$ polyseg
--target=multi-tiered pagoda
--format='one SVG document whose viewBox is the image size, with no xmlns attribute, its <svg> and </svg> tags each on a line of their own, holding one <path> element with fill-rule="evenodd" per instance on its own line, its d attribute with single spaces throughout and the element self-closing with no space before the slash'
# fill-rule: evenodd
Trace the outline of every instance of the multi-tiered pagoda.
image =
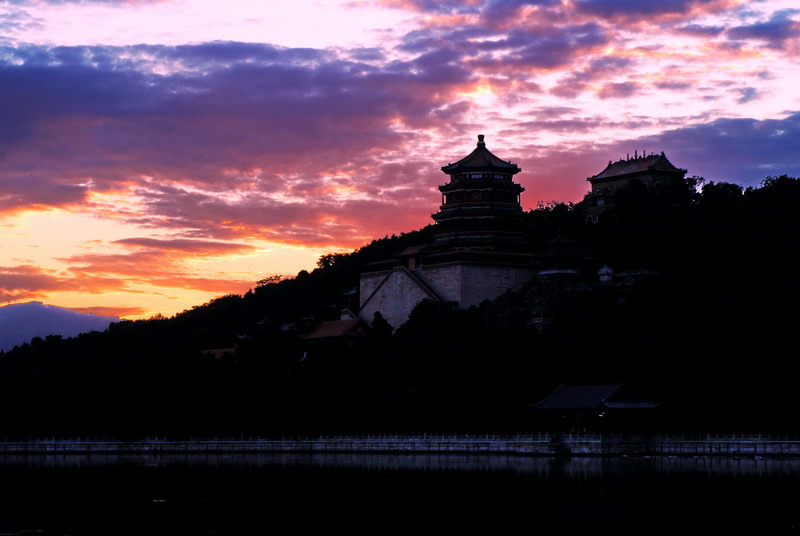
<svg viewBox="0 0 800 536">
<path fill-rule="evenodd" d="M 423 299 L 453 302 L 464 308 L 492 299 L 528 281 L 537 272 L 532 263 L 533 255 L 526 251 L 528 243 L 520 197 L 525 188 L 513 181 L 513 176 L 521 171 L 517 165 L 496 156 L 486 148 L 483 135 L 479 135 L 477 147 L 464 158 L 440 168 L 451 179 L 439 188 L 442 198 L 440 210 L 431 216 L 435 222 L 432 242 L 406 250 L 396 257 L 373 265 L 370 271 L 362 274 L 360 285 L 360 317 L 368 323 L 378 311 L 394 328 L 406 321 L 412 309 Z"/>
<path fill-rule="evenodd" d="M 479 135 L 477 146 L 467 157 L 440 169 L 450 177 L 450 182 L 439 187 L 442 194 L 442 204 L 439 211 L 431 216 L 436 222 L 433 247 L 438 249 L 483 250 L 519 250 L 526 242 L 520 197 L 525 188 L 512 181 L 514 176 L 521 171 L 517 165 L 499 158 L 487 149 L 483 135 Z"/>
</svg>

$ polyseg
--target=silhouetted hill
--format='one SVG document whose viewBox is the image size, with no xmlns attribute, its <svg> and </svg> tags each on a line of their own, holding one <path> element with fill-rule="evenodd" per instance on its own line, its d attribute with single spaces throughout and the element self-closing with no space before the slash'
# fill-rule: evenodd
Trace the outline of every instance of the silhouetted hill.
<svg viewBox="0 0 800 536">
<path fill-rule="evenodd" d="M 102 316 L 82 313 L 51 305 L 47 305 L 40 302 L 30 302 L 21 304 L 14 304 L 0 307 L 0 351 L 7 351 L 20 344 L 29 342 L 35 337 L 46 337 L 52 335 L 70 337 L 83 333 L 96 330 L 105 330 L 111 323 L 120 320 L 116 317 Z"/>
<path fill-rule="evenodd" d="M 5 436 L 51 434 L 137 436 L 145 435 L 288 434 L 361 431 L 516 431 L 540 427 L 522 408 L 543 398 L 559 384 L 630 384 L 665 407 L 664 431 L 797 431 L 795 415 L 800 411 L 790 357 L 800 288 L 795 266 L 800 252 L 799 179 L 784 176 L 767 178 L 758 189 L 688 179 L 689 195 L 682 199 L 654 197 L 637 188 L 622 189 L 598 225 L 586 224 L 580 204 L 553 203 L 528 212 L 526 218 L 537 255 L 571 255 L 593 267 L 613 266 L 614 284 L 601 284 L 596 268 L 572 276 L 542 276 L 518 291 L 463 311 L 443 302 L 423 302 L 393 334 L 367 328 L 363 336 L 311 342 L 301 336 L 321 321 L 337 319 L 343 308 L 357 309 L 359 276 L 369 265 L 429 240 L 431 228 L 379 239 L 353 252 L 321 256 L 317 268 L 286 279 L 270 278 L 256 283 L 250 293 L 222 297 L 169 318 L 115 322 L 106 330 L 67 339 L 45 338 L 0 355 L 0 418 Z"/>
</svg>

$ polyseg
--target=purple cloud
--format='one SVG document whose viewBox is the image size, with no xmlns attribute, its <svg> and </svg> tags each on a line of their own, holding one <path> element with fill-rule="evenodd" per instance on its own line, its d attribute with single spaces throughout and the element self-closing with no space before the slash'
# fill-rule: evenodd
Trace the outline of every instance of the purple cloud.
<svg viewBox="0 0 800 536">
<path fill-rule="evenodd" d="M 576 0 L 575 5 L 579 11 L 589 14 L 604 17 L 658 15 L 663 14 L 688 13 L 693 6 L 712 6 L 715 0 Z"/>
<path fill-rule="evenodd" d="M 723 27 L 711 26 L 706 26 L 694 24 L 689 24 L 676 28 L 679 32 L 702 37 L 712 37 L 717 36 L 723 33 L 724 29 Z"/>
<path fill-rule="evenodd" d="M 121 239 L 113 242 L 115 244 L 152 249 L 181 252 L 205 255 L 218 255 L 241 252 L 252 251 L 256 247 L 245 244 L 184 239 L 157 239 L 142 237 L 136 238 Z"/>
<path fill-rule="evenodd" d="M 702 176 L 709 180 L 733 182 L 746 186 L 757 186 L 766 176 L 786 174 L 800 177 L 800 145 L 796 144 L 800 136 L 800 111 L 781 119 L 760 120 L 752 119 L 720 119 L 707 123 L 670 130 L 657 135 L 622 141 L 597 147 L 599 159 L 602 153 L 604 160 L 615 159 L 635 149 L 657 152 L 664 150 L 675 166 L 688 169 L 689 175 Z"/>
<path fill-rule="evenodd" d="M 800 10 L 793 9 L 776 12 L 769 21 L 735 27 L 728 30 L 726 35 L 733 40 L 745 40 L 752 39 L 762 41 L 772 48 L 783 48 L 787 40 L 800 38 L 800 22 L 793 21 L 790 17 L 800 12 Z"/>
<path fill-rule="evenodd" d="M 601 99 L 618 98 L 627 98 L 635 94 L 640 85 L 632 82 L 620 82 L 618 83 L 608 83 L 604 85 L 598 93 L 598 95 Z"/>
<path fill-rule="evenodd" d="M 574 71 L 569 75 L 560 80 L 556 86 L 551 89 L 551 93 L 558 96 L 568 98 L 573 98 L 577 96 L 588 88 L 591 82 L 616 77 L 621 72 L 631 65 L 632 61 L 630 59 L 611 56 L 596 58 L 590 60 L 583 69 Z"/>
<path fill-rule="evenodd" d="M 743 88 L 736 90 L 740 93 L 740 97 L 737 100 L 738 103 L 743 104 L 758 98 L 758 92 L 756 88 L 750 87 Z"/>
<path fill-rule="evenodd" d="M 354 175 L 352 187 L 359 190 L 370 177 L 359 170 L 364 166 L 376 168 L 375 151 L 393 150 L 404 142 L 391 125 L 399 120 L 413 128 L 437 127 L 439 121 L 465 109 L 453 103 L 450 94 L 474 77 L 455 51 L 441 50 L 423 54 L 409 61 L 392 63 L 380 69 L 361 62 L 340 59 L 328 52 L 236 43 L 212 43 L 198 46 L 76 47 L 43 48 L 30 46 L 3 51 L 15 61 L 0 65 L 0 117 L 8 128 L 0 132 L 0 155 L 5 159 L 0 174 L 0 208 L 7 210 L 35 205 L 58 206 L 80 202 L 91 191 L 107 191 L 140 185 L 138 192 L 156 215 L 170 214 L 170 225 L 188 225 L 201 221 L 185 213 L 191 209 L 217 215 L 217 222 L 239 220 L 238 203 L 270 207 L 271 221 L 298 222 L 308 215 L 300 209 L 301 195 L 320 192 L 333 168 Z M 149 70 L 153 61 L 183 67 L 172 74 L 158 75 Z M 222 201 L 210 192 L 241 192 L 239 202 Z M 280 191 L 296 199 L 277 201 L 263 196 Z M 305 176 L 306 186 L 292 180 L 294 176 Z M 153 177 L 161 184 L 155 189 L 146 177 Z M 195 184 L 194 188 L 170 186 Z"/>
</svg>

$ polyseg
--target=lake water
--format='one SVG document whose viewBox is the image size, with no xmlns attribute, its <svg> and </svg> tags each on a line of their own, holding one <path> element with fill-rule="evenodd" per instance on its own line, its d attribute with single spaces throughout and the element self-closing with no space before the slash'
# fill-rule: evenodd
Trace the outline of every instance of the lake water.
<svg viewBox="0 0 800 536">
<path fill-rule="evenodd" d="M 490 534 L 576 534 L 599 529 L 620 534 L 668 534 L 704 531 L 757 531 L 762 534 L 792 534 L 800 527 L 800 459 L 674 458 L 559 458 L 508 456 L 373 454 L 241 454 L 237 455 L 184 455 L 0 456 L 0 535 L 158 535 L 331 533 L 360 534 L 399 534 L 465 531 Z"/>
</svg>

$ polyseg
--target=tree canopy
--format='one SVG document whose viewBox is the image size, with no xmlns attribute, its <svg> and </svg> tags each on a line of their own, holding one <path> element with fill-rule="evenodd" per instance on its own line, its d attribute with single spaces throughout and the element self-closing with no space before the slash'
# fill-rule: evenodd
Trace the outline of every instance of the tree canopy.
<svg viewBox="0 0 800 536">
<path fill-rule="evenodd" d="M 794 213 L 800 201 L 800 180 L 783 175 L 766 178 L 757 189 L 693 177 L 671 196 L 653 196 L 635 185 L 619 190 L 609 210 L 596 226 L 584 222 L 582 203 L 546 203 L 524 215 L 535 249 L 555 236 L 567 237 L 599 266 L 608 265 L 618 272 L 646 270 L 654 276 L 641 278 L 622 296 L 598 285 L 578 291 L 568 280 L 538 278 L 518 291 L 466 310 L 441 302 L 422 301 L 404 326 L 386 326 L 370 319 L 359 333 L 328 340 L 309 340 L 303 336 L 322 321 L 337 320 L 344 308 L 357 313 L 359 276 L 372 263 L 429 240 L 433 227 L 379 239 L 352 252 L 324 254 L 314 269 L 291 277 L 267 276 L 244 295 L 226 295 L 171 317 L 114 323 L 108 330 L 71 338 L 41 337 L 0 356 L 0 434 L 9 437 L 40 435 L 109 435 L 131 437 L 149 434 L 191 435 L 244 433 L 277 434 L 328 431 L 518 430 L 537 426 L 522 410 L 560 384 L 633 383 L 669 408 L 667 427 L 685 430 L 791 430 L 797 405 L 786 355 L 795 318 L 790 312 L 800 292 L 795 266 L 800 240 L 800 224 Z"/>
</svg>

